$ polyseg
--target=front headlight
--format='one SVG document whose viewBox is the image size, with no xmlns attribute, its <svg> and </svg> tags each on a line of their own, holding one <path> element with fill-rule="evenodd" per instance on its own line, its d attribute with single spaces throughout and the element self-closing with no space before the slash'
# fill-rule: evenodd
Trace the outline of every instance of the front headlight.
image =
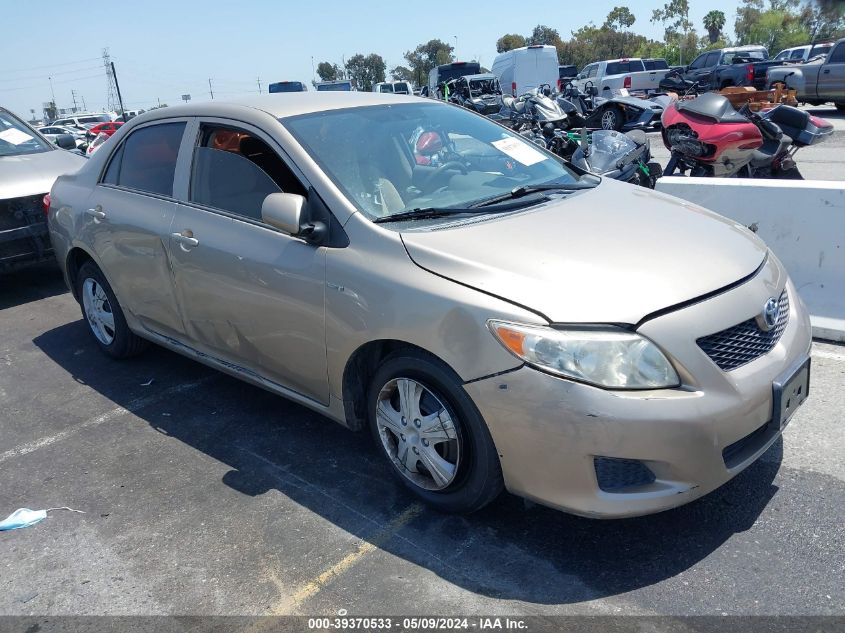
<svg viewBox="0 0 845 633">
<path fill-rule="evenodd" d="M 488 327 L 500 343 L 509 351 L 529 364 L 548 372 L 607 388 L 620 389 L 646 389 L 676 387 L 681 383 L 674 368 L 657 346 L 649 340 L 635 333 L 612 327 L 562 329 L 489 320 Z"/>
</svg>

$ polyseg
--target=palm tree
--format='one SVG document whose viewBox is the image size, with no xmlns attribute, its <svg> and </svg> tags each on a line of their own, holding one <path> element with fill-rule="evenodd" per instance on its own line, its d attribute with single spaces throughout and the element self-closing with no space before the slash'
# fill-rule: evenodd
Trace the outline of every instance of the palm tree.
<svg viewBox="0 0 845 633">
<path fill-rule="evenodd" d="M 709 38 L 711 44 L 717 42 L 720 38 L 722 29 L 726 23 L 725 14 L 719 10 L 712 10 L 706 14 L 703 20 L 704 26 L 708 32 Z"/>
</svg>

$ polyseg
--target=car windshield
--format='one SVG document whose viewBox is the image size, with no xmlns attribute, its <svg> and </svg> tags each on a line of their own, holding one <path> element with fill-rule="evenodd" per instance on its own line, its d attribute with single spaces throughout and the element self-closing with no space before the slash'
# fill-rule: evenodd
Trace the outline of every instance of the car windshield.
<svg viewBox="0 0 845 633">
<path fill-rule="evenodd" d="M 317 84 L 317 91 L 351 91 L 351 83 L 347 82 L 337 82 L 339 83 L 323 84 Z"/>
<path fill-rule="evenodd" d="M 433 103 L 414 103 L 371 106 L 304 114 L 280 119 L 298 141 L 353 204 L 372 219 L 424 208 L 465 207 L 504 195 L 518 188 L 550 183 L 570 184 L 579 181 L 579 176 L 564 165 L 561 159 L 486 119 L 455 106 Z"/>
<path fill-rule="evenodd" d="M 53 147 L 44 141 L 31 129 L 10 113 L 4 110 L 0 110 L 0 156 L 10 156 L 36 153 L 49 150 Z"/>
</svg>

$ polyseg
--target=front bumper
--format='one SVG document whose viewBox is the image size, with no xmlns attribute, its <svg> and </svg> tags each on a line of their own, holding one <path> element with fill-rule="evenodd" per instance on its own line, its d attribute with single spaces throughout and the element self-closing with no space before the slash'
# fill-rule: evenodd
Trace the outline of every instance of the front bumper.
<svg viewBox="0 0 845 633">
<path fill-rule="evenodd" d="M 763 454 L 781 433 L 766 426 L 772 416 L 772 382 L 807 358 L 811 341 L 809 318 L 797 292 L 777 260 L 770 256 L 770 262 L 755 278 L 723 294 L 646 322 L 637 331 L 655 341 L 673 361 L 684 384 L 677 389 L 632 392 L 610 391 L 561 379 L 528 367 L 464 385 L 488 424 L 500 457 L 506 485 L 511 492 L 549 506 L 585 516 L 607 518 L 635 516 L 657 512 L 687 503 L 721 486 Z M 756 315 L 769 296 L 778 296 L 786 284 L 792 302 L 789 323 L 772 351 L 735 370 L 723 372 L 696 346 L 696 339 Z M 600 488 L 595 465 L 597 457 L 638 460 L 654 474 L 652 482 L 611 491 Z"/>
<path fill-rule="evenodd" d="M 0 200 L 0 272 L 6 272 L 27 264 L 49 260 L 54 255 L 50 241 L 46 221 L 41 205 L 44 193 L 16 198 Z"/>
</svg>

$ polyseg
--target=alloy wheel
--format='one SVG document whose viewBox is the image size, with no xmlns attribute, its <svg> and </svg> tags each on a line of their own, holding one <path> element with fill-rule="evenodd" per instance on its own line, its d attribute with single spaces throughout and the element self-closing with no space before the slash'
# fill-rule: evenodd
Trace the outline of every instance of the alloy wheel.
<svg viewBox="0 0 845 633">
<path fill-rule="evenodd" d="M 602 125 L 602 129 L 607 130 L 614 130 L 616 126 L 616 120 L 617 116 L 615 111 L 611 109 L 607 109 L 602 115 L 601 121 Z"/>
</svg>

